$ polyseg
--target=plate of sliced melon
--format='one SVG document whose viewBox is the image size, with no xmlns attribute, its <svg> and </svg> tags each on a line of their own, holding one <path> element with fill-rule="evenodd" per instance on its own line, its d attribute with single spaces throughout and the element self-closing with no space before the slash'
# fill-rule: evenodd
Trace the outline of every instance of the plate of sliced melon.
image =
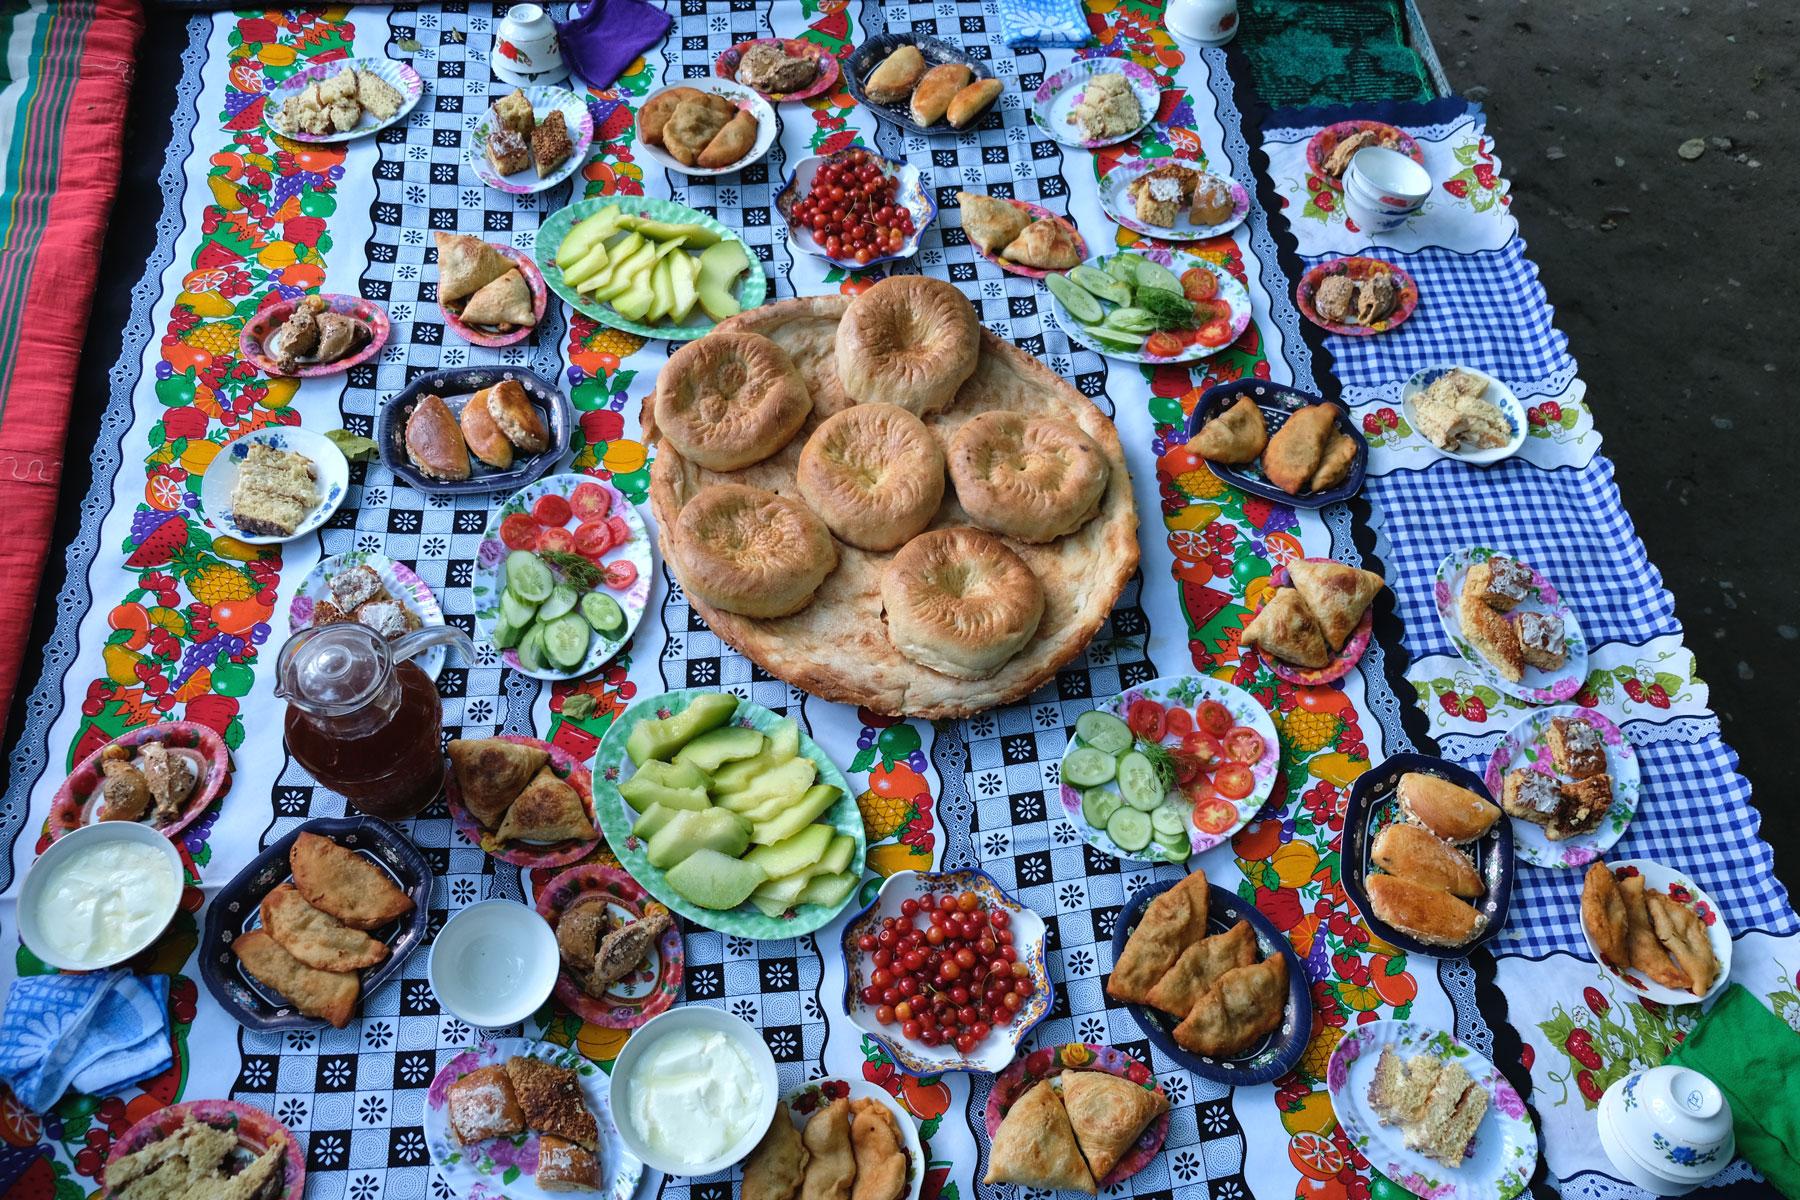
<svg viewBox="0 0 1800 1200">
<path fill-rule="evenodd" d="M 686 688 L 634 702 L 612 725 L 600 743 L 592 768 L 596 814 L 619 863 L 645 890 L 672 910 L 706 928 L 753 939 L 788 938 L 812 932 L 833 920 L 856 893 L 868 849 L 862 819 L 845 775 L 794 720 L 728 693 Z"/>
</svg>

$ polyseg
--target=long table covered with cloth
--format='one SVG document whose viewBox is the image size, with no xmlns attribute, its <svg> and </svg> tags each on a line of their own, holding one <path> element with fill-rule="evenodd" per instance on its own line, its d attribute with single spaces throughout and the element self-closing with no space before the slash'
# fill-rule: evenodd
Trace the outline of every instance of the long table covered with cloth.
<svg viewBox="0 0 1800 1200">
<path fill-rule="evenodd" d="M 197 885 L 145 969 L 170 975 L 174 1066 L 117 1097 L 69 1096 L 43 1116 L 0 1106 L 0 1175 L 32 1195 L 91 1193 L 112 1137 L 176 1098 L 228 1098 L 275 1114 L 304 1144 L 307 1200 L 450 1199 L 419 1132 L 429 1080 L 476 1033 L 439 1008 L 419 952 L 342 1029 L 254 1034 L 223 1013 L 199 981 L 195 946 L 208 897 L 298 822 L 346 809 L 286 753 L 272 675 L 293 588 L 323 556 L 374 549 L 418 571 L 452 623 L 473 630 L 475 551 L 496 496 L 425 497 L 376 463 L 355 467 L 348 501 L 319 534 L 248 555 L 213 541 L 195 510 L 199 475 L 232 436 L 275 423 L 371 434 L 379 405 L 421 372 L 469 363 L 515 363 L 562 382 L 575 408 L 572 469 L 608 479 L 650 519 L 639 411 L 672 347 L 589 322 L 555 300 L 533 339 L 501 350 L 471 347 L 446 329 L 430 296 L 432 231 L 461 231 L 526 248 L 546 216 L 583 195 L 663 196 L 716 215 L 754 250 L 774 298 L 859 291 L 868 282 L 793 251 L 771 199 L 796 159 L 857 141 L 918 165 L 945 206 L 916 259 L 898 266 L 955 282 L 987 328 L 1045 362 L 1117 422 L 1138 506 L 1142 567 L 1085 653 L 1025 701 L 956 721 L 900 721 L 810 697 L 761 671 L 706 628 L 658 560 L 648 614 L 619 658 L 580 684 L 547 686 L 503 667 L 491 648 L 439 676 L 447 737 L 533 732 L 584 758 L 632 698 L 684 687 L 724 688 L 796 719 L 847 769 L 867 826 L 869 880 L 903 869 L 978 866 L 1046 919 L 1057 1004 L 1025 1046 L 1106 1042 L 1150 1066 L 1174 1103 L 1166 1151 L 1116 1191 L 1137 1196 L 1337 1200 L 1404 1196 L 1350 1145 L 1324 1091 L 1329 1052 L 1362 1022 L 1400 1016 L 1442 1027 L 1494 1059 L 1525 1099 L 1542 1138 L 1534 1195 L 1637 1195 L 1613 1173 L 1596 1140 L 1596 1099 L 1629 1068 L 1659 1063 L 1699 1017 L 1699 1006 L 1641 1004 L 1595 964 L 1580 931 L 1581 867 L 1520 865 L 1507 927 L 1474 956 L 1433 959 L 1374 942 L 1344 890 L 1339 854 L 1346 792 L 1360 774 L 1401 750 L 1443 754 L 1478 770 L 1527 706 L 1487 687 L 1450 644 L 1433 608 L 1433 572 L 1458 547 L 1496 546 L 1540 567 L 1575 602 L 1591 648 L 1590 675 L 1572 702 L 1600 709 L 1622 728 L 1642 766 L 1642 799 L 1612 857 L 1648 857 L 1682 869 L 1714 896 L 1736 940 L 1731 979 L 1800 1026 L 1800 929 L 1662 583 L 1622 508 L 1582 380 L 1508 209 L 1505 176 L 1479 106 L 1460 100 L 1261 110 L 1241 51 L 1177 47 L 1152 4 L 1090 0 L 1086 49 L 1013 52 L 992 1 L 680 0 L 672 34 L 591 98 L 594 155 L 572 182 L 534 198 L 484 188 L 463 163 L 465 138 L 500 86 L 487 67 L 498 18 L 487 3 L 220 14 L 192 19 L 161 181 L 159 239 L 139 281 L 86 496 L 52 636 L 21 682 L 33 689 L 0 812 L 7 938 L 20 877 L 45 844 L 50 799 L 75 760 L 124 729 L 174 716 L 211 725 L 232 748 L 236 773 L 225 799 L 183 834 Z M 1087 846 L 1057 804 L 1055 772 L 1074 716 L 1137 682 L 1193 670 L 1236 680 L 1270 708 L 1283 735 L 1282 783 L 1254 822 L 1196 862 L 1268 916 L 1306 964 L 1315 1012 L 1310 1048 L 1290 1075 L 1236 1090 L 1198 1078 L 1164 1057 L 1104 989 L 1118 910 L 1145 883 L 1180 873 L 1121 861 Z M 1104 359 L 1072 343 L 1052 320 L 1044 288 L 981 260 L 959 231 L 958 188 L 1004 193 L 1068 216 L 1099 251 L 1134 240 L 1100 211 L 1095 181 L 1131 152 L 1196 160 L 1254 186 L 1249 221 L 1199 249 L 1246 283 L 1255 319 L 1233 347 L 1190 368 Z M 889 28 L 935 33 L 980 55 L 1005 84 L 995 121 L 931 139 L 880 122 L 841 90 L 780 108 L 781 136 L 766 161 L 715 179 L 664 172 L 639 152 L 633 108 L 664 83 L 709 72 L 719 52 L 753 35 L 805 37 L 840 55 Z M 754 942 L 687 925 L 685 1003 L 728 1007 L 761 1029 L 787 1089 L 821 1073 L 874 1080 L 918 1117 L 928 1160 L 926 1200 L 1004 1194 L 986 1184 L 988 1075 L 910 1078 L 845 1019 L 841 919 L 810 937 Z M 1315 511 L 1262 501 L 1223 485 L 1186 446 L 1186 418 L 1208 385 L 1253 375 L 1345 400 L 1373 447 L 1366 487 L 1356 500 Z M 1239 656 L 1237 638 L 1276 566 L 1304 555 L 1372 565 L 1388 579 L 1368 653 L 1340 685 L 1296 688 Z M 1417 138 L 1436 184 L 1422 222 L 1371 251 L 1303 162 L 1313 132 L 1348 115 L 1389 120 Z M 242 301 L 271 291 L 357 293 L 386 306 L 395 334 L 374 361 L 303 383 L 264 377 L 236 358 Z M 427 96 L 401 126 L 338 145 L 293 145 L 268 129 L 265 92 L 304 65 L 371 53 L 412 62 Z M 1507 382 L 1529 408 L 1531 432 L 1519 456 L 1485 470 L 1435 456 L 1400 417 L 1400 382 L 1440 362 L 1473 365 Z M 1089 153 L 1057 144 L 1031 122 L 1031 93 L 1070 59 L 1104 54 L 1143 64 L 1164 88 L 1154 123 L 1134 142 Z M 1295 283 L 1311 263 L 1356 251 L 1404 264 L 1422 293 L 1411 320 L 1380 337 L 1326 336 L 1296 310 Z M 546 881 L 486 855 L 457 831 L 442 800 L 404 826 L 436 871 L 430 927 L 483 898 L 529 899 Z M 610 1064 L 627 1037 L 550 1003 L 524 1029 Z M 716 1200 L 733 1194 L 733 1175 L 666 1180 L 651 1171 L 639 1193 Z M 4 979 L 48 970 L 15 942 Z M 563 714 L 576 693 L 593 697 L 592 715 Z"/>
</svg>

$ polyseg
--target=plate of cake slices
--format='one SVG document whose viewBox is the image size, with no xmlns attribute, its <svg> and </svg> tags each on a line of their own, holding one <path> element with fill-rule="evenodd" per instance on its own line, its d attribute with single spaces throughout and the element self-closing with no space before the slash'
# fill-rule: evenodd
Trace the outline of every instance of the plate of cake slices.
<svg viewBox="0 0 1800 1200">
<path fill-rule="evenodd" d="M 354 551 L 321 560 L 304 578 L 289 604 L 289 634 L 324 624 L 359 623 L 369 627 L 390 642 L 416 629 L 445 624 L 441 609 L 429 586 L 409 567 L 374 551 Z M 416 655 L 413 660 L 435 681 L 444 666 L 447 648 L 436 645 Z"/>
<path fill-rule="evenodd" d="M 321 528 L 344 501 L 349 483 L 349 462 L 330 438 L 297 426 L 270 426 L 248 432 L 230 443 L 211 461 L 200 483 L 201 516 L 212 529 L 251 545 L 272 545 L 292 540 Z"/>
<path fill-rule="evenodd" d="M 495 101 L 474 126 L 465 160 L 483 184 L 513 195 L 535 194 L 559 185 L 581 169 L 595 133 L 592 116 L 581 96 L 565 87 L 520 87 Z"/>
<path fill-rule="evenodd" d="M 1249 189 L 1237 181 L 1180 161 L 1165 159 L 1132 159 L 1121 162 L 1100 179 L 1098 187 L 1101 209 L 1118 224 L 1137 233 L 1167 240 L 1197 240 L 1226 234 L 1246 220 L 1251 204 Z"/>
<path fill-rule="evenodd" d="M 1487 765 L 1483 782 L 1513 821 L 1516 854 L 1525 861 L 1544 867 L 1574 867 L 1589 864 L 1617 842 L 1634 815 L 1641 796 L 1641 771 L 1634 748 L 1615 724 L 1600 712 L 1573 704 L 1532 711 L 1506 734 Z"/>
<path fill-rule="evenodd" d="M 1588 645 L 1571 604 L 1538 568 L 1485 546 L 1452 551 L 1439 565 L 1434 582 L 1434 602 L 1445 632 L 1465 660 L 1496 690 L 1532 704 L 1553 704 L 1569 700 L 1579 691 L 1588 671 Z"/>
<path fill-rule="evenodd" d="M 1076 60 L 1046 77 L 1037 89 L 1029 109 L 1032 121 L 1046 134 L 1065 145 L 1094 149 L 1128 140 L 1155 119 L 1161 102 L 1161 88 L 1155 76 L 1145 67 L 1121 57 L 1106 56 Z"/>
</svg>

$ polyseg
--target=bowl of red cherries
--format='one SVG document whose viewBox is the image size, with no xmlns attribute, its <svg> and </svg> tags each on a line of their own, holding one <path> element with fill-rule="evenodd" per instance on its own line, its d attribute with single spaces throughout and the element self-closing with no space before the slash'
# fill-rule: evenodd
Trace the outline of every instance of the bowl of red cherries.
<svg viewBox="0 0 1800 1200">
<path fill-rule="evenodd" d="M 790 242 L 797 249 L 852 272 L 917 254 L 925 229 L 937 218 L 937 205 L 919 169 L 908 162 L 889 159 L 861 147 L 852 147 L 824 156 L 802 158 L 775 197 L 775 206 L 787 223 Z"/>
</svg>

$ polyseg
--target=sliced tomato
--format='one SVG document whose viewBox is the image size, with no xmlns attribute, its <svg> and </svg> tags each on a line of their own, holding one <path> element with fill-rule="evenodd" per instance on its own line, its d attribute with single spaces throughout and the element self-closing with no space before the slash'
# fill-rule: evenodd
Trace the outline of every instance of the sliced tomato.
<svg viewBox="0 0 1800 1200">
<path fill-rule="evenodd" d="M 1150 335 L 1145 342 L 1144 352 L 1152 356 L 1161 357 L 1174 357 L 1179 355 L 1185 347 L 1181 339 L 1170 331 L 1159 331 Z"/>
<path fill-rule="evenodd" d="M 1165 711 L 1162 705 L 1152 700 L 1140 699 L 1131 703 L 1127 712 L 1127 723 L 1134 735 L 1152 743 L 1160 742 L 1165 732 Z"/>
<path fill-rule="evenodd" d="M 1220 702 L 1213 700 L 1205 700 L 1199 706 L 1197 712 L 1199 727 L 1216 736 L 1221 736 L 1230 730 L 1235 723 L 1228 708 Z"/>
<path fill-rule="evenodd" d="M 1229 344 L 1233 339 L 1232 325 L 1228 320 L 1218 319 L 1203 324 L 1196 333 L 1196 341 L 1204 346 L 1217 347 Z"/>
<path fill-rule="evenodd" d="M 1181 279 L 1184 295 L 1190 301 L 1197 302 L 1211 300 L 1218 293 L 1218 278 L 1211 272 L 1202 268 L 1196 267 L 1184 272 Z"/>
<path fill-rule="evenodd" d="M 577 552 L 587 558 L 598 559 L 614 546 L 610 524 L 605 520 L 586 521 L 575 530 L 575 543 Z"/>
<path fill-rule="evenodd" d="M 584 522 L 603 519 L 609 515 L 611 507 L 611 497 L 605 488 L 594 482 L 583 482 L 574 489 L 569 499 L 569 503 L 574 515 Z"/>
<path fill-rule="evenodd" d="M 1197 324 L 1204 324 L 1214 320 L 1224 320 L 1229 321 L 1231 310 L 1229 303 L 1222 300 L 1199 301 L 1195 305 L 1195 320 Z"/>
<path fill-rule="evenodd" d="M 632 530 L 625 518 L 618 516 L 607 517 L 607 523 L 612 532 L 612 542 L 615 547 L 627 544 L 632 539 Z"/>
<path fill-rule="evenodd" d="M 1236 805 L 1230 800 L 1214 794 L 1195 803 L 1193 810 L 1193 821 L 1196 827 L 1204 833 L 1222 835 L 1238 823 L 1238 811 Z"/>
<path fill-rule="evenodd" d="M 1266 749 L 1266 744 L 1262 736 L 1255 730 L 1244 726 L 1237 726 L 1232 729 L 1221 739 L 1228 757 L 1237 762 L 1245 764 L 1254 764 L 1260 761 Z"/>
<path fill-rule="evenodd" d="M 557 495 L 545 495 L 537 500 L 533 506 L 532 515 L 541 524 L 547 527 L 557 528 L 566 525 L 573 516 L 573 511 L 569 501 Z"/>
<path fill-rule="evenodd" d="M 1211 772 L 1227 759 L 1222 745 L 1216 737 L 1205 729 L 1196 729 L 1182 738 L 1181 750 L 1197 759 L 1204 771 Z"/>
<path fill-rule="evenodd" d="M 542 530 L 538 522 L 525 513 L 515 513 L 504 518 L 500 527 L 500 534 L 503 544 L 510 550 L 532 550 L 538 547 Z"/>
<path fill-rule="evenodd" d="M 576 548 L 573 534 L 568 530 L 558 527 L 543 529 L 536 548 L 541 552 L 552 553 L 574 553 Z"/>
<path fill-rule="evenodd" d="M 1183 737 L 1194 730 L 1194 719 L 1186 708 L 1172 705 L 1165 714 L 1165 736 Z"/>
<path fill-rule="evenodd" d="M 1184 788 L 1204 776 L 1205 770 L 1199 759 L 1194 756 L 1177 751 L 1171 757 L 1178 785 Z"/>
<path fill-rule="evenodd" d="M 606 565 L 604 581 L 607 586 L 615 590 L 624 590 L 630 587 L 636 582 L 639 572 L 635 564 L 627 559 L 622 559 Z"/>
<path fill-rule="evenodd" d="M 1213 775 L 1213 785 L 1221 795 L 1233 800 L 1246 798 L 1254 789 L 1255 783 L 1254 774 L 1247 765 L 1237 762 L 1227 762 L 1218 768 Z"/>
</svg>

